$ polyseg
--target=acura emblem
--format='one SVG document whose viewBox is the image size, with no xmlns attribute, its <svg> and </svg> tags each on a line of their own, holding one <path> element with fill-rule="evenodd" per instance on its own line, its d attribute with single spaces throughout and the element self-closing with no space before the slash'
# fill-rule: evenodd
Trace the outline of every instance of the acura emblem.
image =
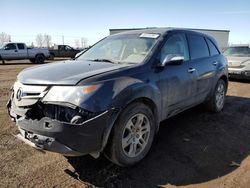
<svg viewBox="0 0 250 188">
<path fill-rule="evenodd" d="M 22 88 L 19 88 L 17 91 L 16 96 L 16 98 L 19 102 L 21 100 L 22 94 Z"/>
</svg>

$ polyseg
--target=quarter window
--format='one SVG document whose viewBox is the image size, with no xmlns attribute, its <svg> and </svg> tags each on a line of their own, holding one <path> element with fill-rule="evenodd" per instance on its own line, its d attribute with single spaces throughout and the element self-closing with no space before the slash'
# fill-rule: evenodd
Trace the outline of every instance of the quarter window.
<svg viewBox="0 0 250 188">
<path fill-rule="evenodd" d="M 211 57 L 212 56 L 220 54 L 217 48 L 214 44 L 210 39 L 205 40 L 207 41 L 209 48 Z"/>
<path fill-rule="evenodd" d="M 189 43 L 190 47 L 190 51 L 191 59 L 196 59 L 206 57 L 210 56 L 209 55 L 209 50 L 205 40 L 204 37 L 196 35 L 189 35 L 188 38 Z"/>
</svg>

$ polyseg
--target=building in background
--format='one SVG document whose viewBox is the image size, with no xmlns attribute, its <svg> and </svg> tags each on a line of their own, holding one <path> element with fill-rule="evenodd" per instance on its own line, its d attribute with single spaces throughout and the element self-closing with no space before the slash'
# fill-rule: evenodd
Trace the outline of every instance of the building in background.
<svg viewBox="0 0 250 188">
<path fill-rule="evenodd" d="M 229 35 L 230 31 L 228 30 L 219 30 L 207 29 L 203 29 L 185 28 L 176 28 L 179 29 L 188 29 L 188 30 L 200 32 L 211 36 L 215 38 L 216 39 L 221 50 L 223 50 L 228 47 Z M 149 29 L 153 29 L 157 27 L 151 27 L 149 28 L 136 28 L 118 29 L 109 29 L 110 33 L 110 35 L 119 33 L 127 31 L 136 30 Z"/>
</svg>

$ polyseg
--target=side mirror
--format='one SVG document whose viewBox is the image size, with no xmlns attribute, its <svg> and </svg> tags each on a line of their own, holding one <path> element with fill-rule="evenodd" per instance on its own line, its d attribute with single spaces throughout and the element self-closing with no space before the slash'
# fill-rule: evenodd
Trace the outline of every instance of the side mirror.
<svg viewBox="0 0 250 188">
<path fill-rule="evenodd" d="M 174 65 L 178 65 L 182 64 L 184 60 L 184 56 L 177 54 L 169 54 L 162 60 L 164 61 L 161 61 L 159 66 L 162 67 L 166 66 L 167 64 Z"/>
</svg>

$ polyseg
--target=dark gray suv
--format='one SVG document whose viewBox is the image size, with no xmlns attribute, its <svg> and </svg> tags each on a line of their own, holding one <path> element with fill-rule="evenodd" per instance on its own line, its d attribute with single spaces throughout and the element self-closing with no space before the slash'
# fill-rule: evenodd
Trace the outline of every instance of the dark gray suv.
<svg viewBox="0 0 250 188">
<path fill-rule="evenodd" d="M 224 101 L 228 83 L 228 69 L 226 60 L 219 50 L 215 40 L 211 37 L 203 34 L 186 30 L 172 29 L 152 29 L 148 30 L 133 31 L 110 36 L 100 41 L 74 60 L 42 65 L 23 70 L 18 76 L 13 88 L 11 97 L 7 105 L 11 118 L 15 121 L 20 133 L 17 137 L 36 148 L 73 156 L 89 154 L 97 158 L 101 152 L 114 163 L 123 166 L 132 165 L 143 159 L 150 149 L 153 139 L 157 132 L 161 121 L 179 113 L 198 104 L 205 103 L 209 110 L 213 112 L 220 112 L 224 105 Z"/>
</svg>

